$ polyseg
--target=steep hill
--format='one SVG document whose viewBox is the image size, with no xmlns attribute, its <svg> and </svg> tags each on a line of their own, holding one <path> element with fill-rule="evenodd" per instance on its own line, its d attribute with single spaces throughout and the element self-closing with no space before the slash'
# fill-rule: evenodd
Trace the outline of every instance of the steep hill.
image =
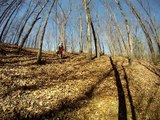
<svg viewBox="0 0 160 120">
<path fill-rule="evenodd" d="M 156 120 L 160 119 L 159 110 L 160 112 L 160 65 L 156 66 L 146 61 L 142 61 L 134 60 L 132 66 L 129 66 L 125 57 L 117 57 L 113 58 L 108 56 L 102 56 L 101 58 L 90 61 L 86 60 L 85 54 L 72 54 L 66 53 L 64 59 L 58 58 L 55 53 L 49 52 L 43 52 L 43 65 L 36 65 L 36 50 L 30 49 L 24 49 L 18 56 L 16 53 L 17 46 L 5 45 L 2 49 L 0 55 L 0 117 L 2 120 L 23 119 L 31 120 L 35 119 L 50 120 L 113 120 L 121 119 L 146 120 Z"/>
</svg>

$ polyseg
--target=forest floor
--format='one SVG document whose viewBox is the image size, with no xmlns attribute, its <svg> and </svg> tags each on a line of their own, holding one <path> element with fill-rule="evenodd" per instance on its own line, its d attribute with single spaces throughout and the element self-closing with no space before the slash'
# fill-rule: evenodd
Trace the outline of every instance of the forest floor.
<svg viewBox="0 0 160 120">
<path fill-rule="evenodd" d="M 116 57 L 112 58 L 108 56 L 103 56 L 90 61 L 87 60 L 85 54 L 72 54 L 66 53 L 64 59 L 58 58 L 55 53 L 49 52 L 43 52 L 43 65 L 36 65 L 36 57 L 37 51 L 33 49 L 25 49 L 18 55 L 16 54 L 17 46 L 6 45 L 3 46 L 4 54 L 0 53 L 0 119 L 5 120 L 37 120 L 35 119 L 42 120 L 117 120 L 118 118 L 124 120 L 126 119 L 131 120 L 160 120 L 160 113 L 159 115 L 160 107 L 160 64 L 154 65 L 146 61 L 134 60 L 132 66 L 128 65 L 127 59 L 123 57 Z"/>
</svg>

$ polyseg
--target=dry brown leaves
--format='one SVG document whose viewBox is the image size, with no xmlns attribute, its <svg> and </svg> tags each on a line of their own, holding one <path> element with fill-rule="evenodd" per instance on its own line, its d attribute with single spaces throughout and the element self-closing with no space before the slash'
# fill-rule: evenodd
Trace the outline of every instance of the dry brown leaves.
<svg viewBox="0 0 160 120">
<path fill-rule="evenodd" d="M 8 46 L 10 47 L 6 47 L 6 51 L 9 51 L 6 56 L 0 56 L 0 118 L 5 119 L 66 119 L 81 119 L 79 120 L 88 119 L 118 119 L 118 96 L 117 87 L 115 83 L 115 75 L 108 56 L 103 56 L 99 59 L 95 59 L 91 62 L 86 59 L 85 54 L 70 54 L 66 53 L 66 59 L 60 59 L 55 55 L 44 53 L 43 58 L 45 61 L 44 65 L 39 65 L 35 64 L 36 60 L 36 50 L 29 49 L 24 51 L 19 55 L 15 54 L 16 46 L 12 47 Z M 158 86 L 159 77 L 152 71 L 137 62 L 134 62 L 132 67 L 127 65 L 127 60 L 121 57 L 119 59 L 118 57 L 114 59 L 114 63 L 117 67 L 123 87 L 125 92 L 127 109 L 128 113 L 128 118 L 131 119 L 130 103 L 128 97 L 126 82 L 124 75 L 125 75 L 122 66 L 125 68 L 128 79 L 130 92 L 132 95 L 133 102 L 135 106 L 135 110 L 137 114 L 137 119 L 146 118 L 150 115 L 155 118 L 157 118 L 160 116 L 156 116 L 158 109 L 159 111 L 160 106 L 158 102 L 160 99 L 159 92 L 159 84 Z"/>
</svg>

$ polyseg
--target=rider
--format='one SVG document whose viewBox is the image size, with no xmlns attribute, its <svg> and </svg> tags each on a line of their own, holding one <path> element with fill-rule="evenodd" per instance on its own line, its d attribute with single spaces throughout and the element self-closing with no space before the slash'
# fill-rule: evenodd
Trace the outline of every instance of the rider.
<svg viewBox="0 0 160 120">
<path fill-rule="evenodd" d="M 58 46 L 58 51 L 56 52 L 59 57 L 60 54 L 61 59 L 63 57 L 64 49 L 62 41 Z"/>
</svg>

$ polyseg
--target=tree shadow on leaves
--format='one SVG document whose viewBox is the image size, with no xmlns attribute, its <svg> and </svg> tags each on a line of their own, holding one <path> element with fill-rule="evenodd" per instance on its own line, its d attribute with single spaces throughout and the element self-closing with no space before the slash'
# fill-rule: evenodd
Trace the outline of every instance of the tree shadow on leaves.
<svg viewBox="0 0 160 120">
<path fill-rule="evenodd" d="M 160 77 L 160 69 L 156 68 L 154 68 L 154 67 L 150 65 L 151 66 L 147 66 L 147 65 L 140 62 L 139 63 L 147 69 L 155 74 Z"/>
<path fill-rule="evenodd" d="M 114 71 L 116 80 L 116 84 L 118 92 L 118 97 L 119 101 L 117 102 L 119 102 L 118 111 L 118 120 L 127 120 L 127 114 L 126 101 L 124 92 L 121 81 L 119 72 L 118 71 L 115 64 L 114 64 L 112 59 L 110 56 L 110 62 Z"/>
<path fill-rule="evenodd" d="M 61 100 L 58 102 L 58 106 L 57 107 L 50 110 L 42 113 L 40 114 L 35 115 L 31 115 L 27 116 L 27 118 L 22 116 L 18 116 L 19 118 L 17 119 L 30 120 L 37 120 L 54 119 L 59 119 L 64 120 L 67 114 L 68 113 L 72 112 L 81 108 L 87 105 L 89 100 L 91 100 L 92 97 L 97 85 L 101 84 L 101 82 L 103 82 L 110 74 L 113 70 L 112 68 L 109 72 L 103 74 L 102 77 L 99 78 L 96 83 L 95 83 L 86 90 L 83 95 L 80 96 L 74 100 L 68 99 L 70 98 L 65 98 Z"/>
<path fill-rule="evenodd" d="M 2 98 L 8 97 L 6 96 L 11 96 L 12 93 L 16 91 L 20 90 L 22 94 L 24 91 L 33 91 L 39 89 L 40 89 L 41 85 L 31 85 L 27 86 L 16 86 L 12 88 L 8 88 L 8 90 L 0 96 L 2 96 Z"/>
<path fill-rule="evenodd" d="M 128 97 L 130 104 L 132 116 L 132 120 L 136 120 L 136 115 L 135 108 L 133 102 L 132 96 L 129 88 L 129 83 L 127 74 L 125 69 L 124 66 L 122 66 L 124 74 L 124 78 L 126 82 L 126 86 L 128 95 Z"/>
<path fill-rule="evenodd" d="M 33 61 L 37 59 L 33 57 L 34 58 L 30 58 L 25 60 L 17 60 L 19 59 L 15 60 L 6 61 L 2 62 L 4 61 L 0 61 L 0 66 L 5 66 L 3 65 L 12 66 L 29 66 L 27 65 L 32 64 L 30 62 L 29 64 L 27 62 Z M 27 63 L 28 64 L 25 64 L 23 63 Z M 34 63 L 33 62 L 33 64 L 34 64 Z"/>
</svg>

